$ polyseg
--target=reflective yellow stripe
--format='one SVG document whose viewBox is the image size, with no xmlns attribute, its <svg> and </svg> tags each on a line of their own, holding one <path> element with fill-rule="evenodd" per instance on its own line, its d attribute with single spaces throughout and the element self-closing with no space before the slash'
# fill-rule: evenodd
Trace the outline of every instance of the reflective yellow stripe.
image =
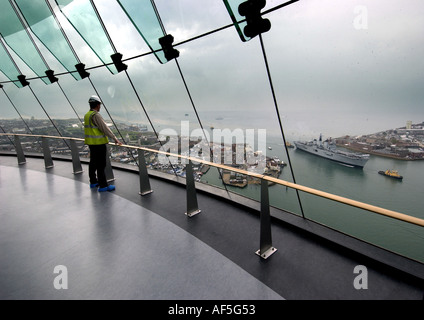
<svg viewBox="0 0 424 320">
<path fill-rule="evenodd" d="M 109 141 L 105 134 L 95 126 L 93 122 L 92 121 L 92 116 L 97 112 L 91 110 L 85 115 L 84 120 L 85 144 L 90 145 L 94 145 L 107 144 Z"/>
<path fill-rule="evenodd" d="M 94 136 L 95 135 L 85 135 L 86 138 L 89 138 L 98 139 L 106 137 L 105 135 L 96 136 L 98 135 Z"/>
</svg>

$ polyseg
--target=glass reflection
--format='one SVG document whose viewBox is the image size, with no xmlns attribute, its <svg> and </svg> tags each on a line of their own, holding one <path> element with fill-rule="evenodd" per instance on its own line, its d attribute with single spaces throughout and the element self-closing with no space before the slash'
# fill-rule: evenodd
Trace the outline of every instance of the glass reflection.
<svg viewBox="0 0 424 320">
<path fill-rule="evenodd" d="M 45 62 L 42 59 L 25 28 L 24 30 L 23 21 L 18 16 L 16 10 L 10 2 L 4 1 L 0 15 L 0 33 L 4 35 L 4 40 L 7 44 L 39 77 L 45 77 L 45 71 L 49 69 Z M 48 79 L 42 78 L 42 79 L 46 84 L 50 83 Z"/>
<path fill-rule="evenodd" d="M 112 63 L 111 56 L 114 52 L 112 45 L 107 36 L 101 22 L 98 18 L 95 10 L 90 1 L 86 0 L 68 1 L 70 0 L 55 0 L 61 11 L 72 25 L 73 25 L 75 29 L 92 49 L 103 63 L 107 64 L 107 68 L 113 73 L 117 72 L 115 67 Z"/>
<path fill-rule="evenodd" d="M 82 80 L 79 74 L 74 72 L 75 66 L 79 62 L 73 53 L 73 48 L 71 48 L 65 38 L 60 26 L 50 10 L 48 3 L 44 0 L 36 0 L 30 1 L 15 0 L 27 23 L 30 27 L 32 31 L 38 38 L 62 64 L 68 72 L 78 80 Z"/>
<path fill-rule="evenodd" d="M 6 46 L 1 35 L 0 36 L 0 62 L 1 60 L 0 71 L 10 80 L 15 82 L 13 82 L 16 86 L 20 87 L 24 86 L 19 82 L 17 77 L 20 73 L 12 58 L 11 57 L 7 47 Z"/>
<path fill-rule="evenodd" d="M 165 35 L 155 11 L 154 3 L 149 0 L 118 0 L 118 2 L 131 20 L 140 34 L 149 46 L 152 51 L 159 50 L 162 48 L 158 40 Z M 161 63 L 166 63 L 167 61 L 162 50 L 154 53 Z"/>
</svg>

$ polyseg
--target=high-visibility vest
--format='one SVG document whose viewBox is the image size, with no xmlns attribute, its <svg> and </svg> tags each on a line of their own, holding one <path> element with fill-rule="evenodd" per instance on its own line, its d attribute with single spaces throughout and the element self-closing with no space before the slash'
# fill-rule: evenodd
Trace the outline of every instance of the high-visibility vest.
<svg viewBox="0 0 424 320">
<path fill-rule="evenodd" d="M 107 144 L 109 141 L 106 135 L 93 123 L 92 119 L 93 115 L 97 113 L 96 111 L 91 110 L 85 114 L 84 119 L 85 144 L 90 145 L 96 145 Z"/>
</svg>

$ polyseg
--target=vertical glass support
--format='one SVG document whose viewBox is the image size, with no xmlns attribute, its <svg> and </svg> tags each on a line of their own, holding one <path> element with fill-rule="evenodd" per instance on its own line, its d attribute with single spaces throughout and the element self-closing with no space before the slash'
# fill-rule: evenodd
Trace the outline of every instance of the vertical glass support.
<svg viewBox="0 0 424 320">
<path fill-rule="evenodd" d="M 81 165 L 79 153 L 78 148 L 75 141 L 71 139 L 70 142 L 71 152 L 72 156 L 73 170 L 73 174 L 79 174 L 83 172 L 82 166 Z"/>
<path fill-rule="evenodd" d="M 60 10 L 74 28 L 80 35 L 101 61 L 105 64 L 112 74 L 116 74 L 117 71 L 110 56 L 115 53 L 111 43 L 108 38 L 102 25 L 98 18 L 95 10 L 89 0 L 80 0 L 76 1 L 70 0 L 55 0 Z"/>
<path fill-rule="evenodd" d="M 53 161 L 51 155 L 50 149 L 49 147 L 48 140 L 46 137 L 42 137 L 42 147 L 44 156 L 45 168 L 48 169 L 53 167 Z"/>
<path fill-rule="evenodd" d="M 187 211 L 185 214 L 189 217 L 191 217 L 201 212 L 198 207 L 196 191 L 195 186 L 195 184 L 191 160 L 189 160 L 189 162 L 186 166 L 186 191 L 187 207 Z"/>
<path fill-rule="evenodd" d="M 278 250 L 272 246 L 271 223 L 270 209 L 269 204 L 268 181 L 261 178 L 261 201 L 260 224 L 260 249 L 255 253 L 261 257 L 261 258 L 266 259 L 274 253 Z"/>
<path fill-rule="evenodd" d="M 26 163 L 26 159 L 21 145 L 19 137 L 16 134 L 14 137 L 14 142 L 17 155 L 18 163 L 20 165 L 24 164 Z"/>
<path fill-rule="evenodd" d="M 149 178 L 145 161 L 144 150 L 140 149 L 138 149 L 139 170 L 140 187 L 140 191 L 139 194 L 143 196 L 149 194 L 153 192 L 150 185 Z"/>
<path fill-rule="evenodd" d="M 108 182 L 113 181 L 115 180 L 112 167 L 111 165 L 110 156 L 110 149 L 109 145 L 106 145 L 107 149 L 106 154 L 106 167 L 105 169 L 106 179 Z"/>
</svg>

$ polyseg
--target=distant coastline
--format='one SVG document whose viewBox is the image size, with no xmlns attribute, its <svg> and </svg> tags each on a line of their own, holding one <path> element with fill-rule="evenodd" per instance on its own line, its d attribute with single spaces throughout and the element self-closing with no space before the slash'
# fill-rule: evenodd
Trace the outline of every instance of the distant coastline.
<svg viewBox="0 0 424 320">
<path fill-rule="evenodd" d="M 411 161 L 416 160 L 424 160 L 424 122 L 416 124 L 412 124 L 409 120 L 406 126 L 394 129 L 391 129 L 376 133 L 354 137 L 346 135 L 335 139 L 337 146 L 358 152 L 370 154 L 378 156 L 401 160 Z"/>
</svg>

